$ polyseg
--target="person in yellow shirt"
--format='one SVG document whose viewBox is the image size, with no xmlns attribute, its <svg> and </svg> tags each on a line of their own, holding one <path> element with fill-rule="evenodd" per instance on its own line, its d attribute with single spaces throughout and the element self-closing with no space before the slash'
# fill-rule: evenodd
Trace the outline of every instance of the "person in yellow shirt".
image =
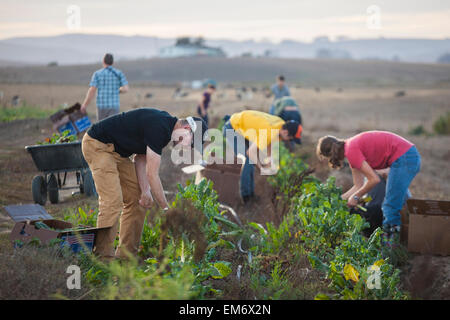
<svg viewBox="0 0 450 320">
<path fill-rule="evenodd" d="M 267 156 L 266 160 L 270 160 L 272 143 L 279 140 L 288 141 L 293 141 L 299 144 L 301 143 L 302 126 L 296 121 L 291 120 L 287 122 L 277 116 L 262 112 L 253 110 L 246 110 L 229 116 L 224 117 L 225 123 L 223 127 L 223 134 L 226 139 L 228 145 L 233 150 L 235 155 L 240 154 L 244 155 L 246 159 L 241 173 L 240 184 L 240 192 L 243 203 L 246 203 L 254 197 L 254 169 L 255 163 L 262 172 L 271 169 L 271 161 L 261 161 L 257 151 Z"/>
</svg>

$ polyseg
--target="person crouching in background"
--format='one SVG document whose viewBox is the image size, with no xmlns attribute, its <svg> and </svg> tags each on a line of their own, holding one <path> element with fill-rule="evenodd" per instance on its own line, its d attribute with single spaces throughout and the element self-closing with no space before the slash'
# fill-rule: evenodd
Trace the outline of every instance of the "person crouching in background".
<svg viewBox="0 0 450 320">
<path fill-rule="evenodd" d="M 286 122 L 292 120 L 297 122 L 302 126 L 302 119 L 298 103 L 290 96 L 286 96 L 281 98 L 274 101 L 273 105 L 274 107 L 271 114 L 279 117 Z M 293 141 L 286 141 L 285 144 L 289 151 L 293 153 L 295 144 Z"/>
<path fill-rule="evenodd" d="M 361 197 L 367 193 L 380 182 L 380 178 L 375 170 L 390 168 L 386 186 L 386 195 L 382 205 L 383 217 L 383 243 L 389 247 L 396 246 L 399 242 L 401 219 L 400 212 L 407 198 L 408 188 L 414 178 L 420 170 L 421 162 L 421 157 L 415 145 L 402 137 L 390 132 L 382 131 L 368 131 L 344 140 L 331 136 L 325 136 L 319 139 L 316 152 L 319 159 L 328 159 L 329 165 L 333 168 L 341 168 L 346 157 L 352 170 L 353 182 L 353 187 L 342 195 L 342 199 L 346 200 L 349 207 L 356 207 Z M 368 181 L 363 181 L 365 176 Z"/>
<path fill-rule="evenodd" d="M 211 99 L 212 94 L 215 92 L 215 86 L 211 84 L 208 84 L 207 90 L 203 93 L 201 102 L 200 103 L 197 108 L 197 112 L 198 114 L 205 122 L 208 125 L 209 120 L 207 112 Z"/>
</svg>

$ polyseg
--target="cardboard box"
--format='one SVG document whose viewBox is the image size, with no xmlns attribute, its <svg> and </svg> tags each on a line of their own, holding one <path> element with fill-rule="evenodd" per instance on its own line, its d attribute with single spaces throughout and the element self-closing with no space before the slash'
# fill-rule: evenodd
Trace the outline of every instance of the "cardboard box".
<svg viewBox="0 0 450 320">
<path fill-rule="evenodd" d="M 400 241 L 403 245 L 407 246 L 408 239 L 409 219 L 409 215 L 407 207 L 405 205 L 400 212 L 401 216 L 401 224 Z"/>
<path fill-rule="evenodd" d="M 409 213 L 408 240 L 408 251 L 425 254 L 434 254 L 446 256 L 450 254 L 450 201 L 421 200 L 417 199 L 409 199 L 407 202 Z"/>
<path fill-rule="evenodd" d="M 15 224 L 10 234 L 10 239 L 14 244 L 18 240 L 26 244 L 34 238 L 39 239 L 42 244 L 47 244 L 54 239 L 59 239 L 63 240 L 60 245 L 62 247 L 68 246 L 76 253 L 86 249 L 89 252 L 93 250 L 98 234 L 110 228 L 109 227 L 99 228 L 90 227 L 73 231 L 61 231 L 44 229 L 35 227 L 36 222 L 41 221 L 51 228 L 61 230 L 75 227 L 70 223 L 65 221 L 54 219 L 43 207 L 38 204 L 28 204 L 24 205 L 13 205 L 4 207 L 9 216 L 12 218 Z"/>
<path fill-rule="evenodd" d="M 91 126 L 91 122 L 88 116 L 80 111 L 81 106 L 78 102 L 72 106 L 68 108 L 61 110 L 50 116 L 50 118 L 54 125 L 54 130 L 60 133 L 69 130 L 71 135 L 76 135 L 85 131 Z"/>
<path fill-rule="evenodd" d="M 233 205 L 240 202 L 240 193 L 239 189 L 240 175 L 243 165 L 241 164 L 212 164 L 206 166 L 206 168 L 201 171 L 197 172 L 196 183 L 198 183 L 202 178 L 206 178 L 210 180 L 214 183 L 213 188 L 218 194 L 218 202 L 228 205 Z"/>
</svg>

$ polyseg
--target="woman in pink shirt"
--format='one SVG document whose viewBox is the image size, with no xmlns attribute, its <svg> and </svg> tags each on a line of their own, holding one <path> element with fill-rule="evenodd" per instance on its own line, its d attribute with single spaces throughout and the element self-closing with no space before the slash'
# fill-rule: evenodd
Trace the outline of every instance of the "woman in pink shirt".
<svg viewBox="0 0 450 320">
<path fill-rule="evenodd" d="M 341 196 L 348 202 L 348 206 L 353 207 L 358 204 L 359 199 L 379 183 L 380 179 L 376 171 L 390 168 L 386 188 L 386 195 L 382 207 L 384 219 L 383 226 L 386 243 L 391 245 L 398 241 L 401 222 L 400 212 L 406 200 L 409 185 L 420 170 L 421 158 L 415 146 L 407 140 L 393 133 L 384 131 L 368 131 L 344 140 L 331 136 L 326 136 L 319 139 L 316 152 L 319 159 L 327 158 L 332 168 L 341 168 L 345 157 L 351 166 L 354 186 Z"/>
</svg>

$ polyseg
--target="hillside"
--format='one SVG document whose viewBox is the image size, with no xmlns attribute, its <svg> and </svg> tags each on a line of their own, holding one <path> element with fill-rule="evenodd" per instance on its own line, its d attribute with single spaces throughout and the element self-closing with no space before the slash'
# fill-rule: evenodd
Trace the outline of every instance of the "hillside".
<svg viewBox="0 0 450 320">
<path fill-rule="evenodd" d="M 391 60 L 399 60 L 405 62 L 435 63 L 442 54 L 450 53 L 450 39 L 389 39 L 385 38 L 369 39 L 349 39 L 345 37 L 335 41 L 331 41 L 326 37 L 321 37 L 312 42 L 303 42 L 291 40 L 285 40 L 279 43 L 249 40 L 245 41 L 238 41 L 223 39 L 207 39 L 206 44 L 213 47 L 221 47 L 229 57 L 241 56 L 244 52 L 260 56 L 269 51 L 272 56 L 283 58 L 297 58 L 310 59 L 315 58 L 320 50 L 326 50 L 336 57 L 344 56 L 358 60 L 372 59 Z M 157 57 L 160 49 L 175 44 L 175 39 L 144 36 L 128 36 L 93 34 L 64 34 L 59 36 L 39 37 L 22 37 L 0 40 L 0 59 L 9 61 L 13 64 L 22 63 L 46 65 L 50 62 L 57 61 L 60 65 L 93 63 L 99 60 L 105 52 L 113 52 L 118 60 L 130 60 Z"/>
<path fill-rule="evenodd" d="M 141 83 L 172 84 L 206 78 L 213 78 L 220 82 L 272 83 L 277 74 L 284 74 L 290 83 L 298 83 L 305 86 L 397 86 L 405 85 L 420 86 L 446 84 L 450 83 L 450 65 L 416 64 L 376 61 L 286 59 L 264 58 L 192 58 L 162 59 L 155 58 L 131 61 L 121 61 L 115 66 L 124 71 L 130 83 L 137 84 Z M 65 66 L 52 66 L 0 67 L 0 82 L 7 83 L 48 83 L 71 84 L 88 84 L 93 72 L 101 67 L 100 63 L 89 65 Z"/>
</svg>

